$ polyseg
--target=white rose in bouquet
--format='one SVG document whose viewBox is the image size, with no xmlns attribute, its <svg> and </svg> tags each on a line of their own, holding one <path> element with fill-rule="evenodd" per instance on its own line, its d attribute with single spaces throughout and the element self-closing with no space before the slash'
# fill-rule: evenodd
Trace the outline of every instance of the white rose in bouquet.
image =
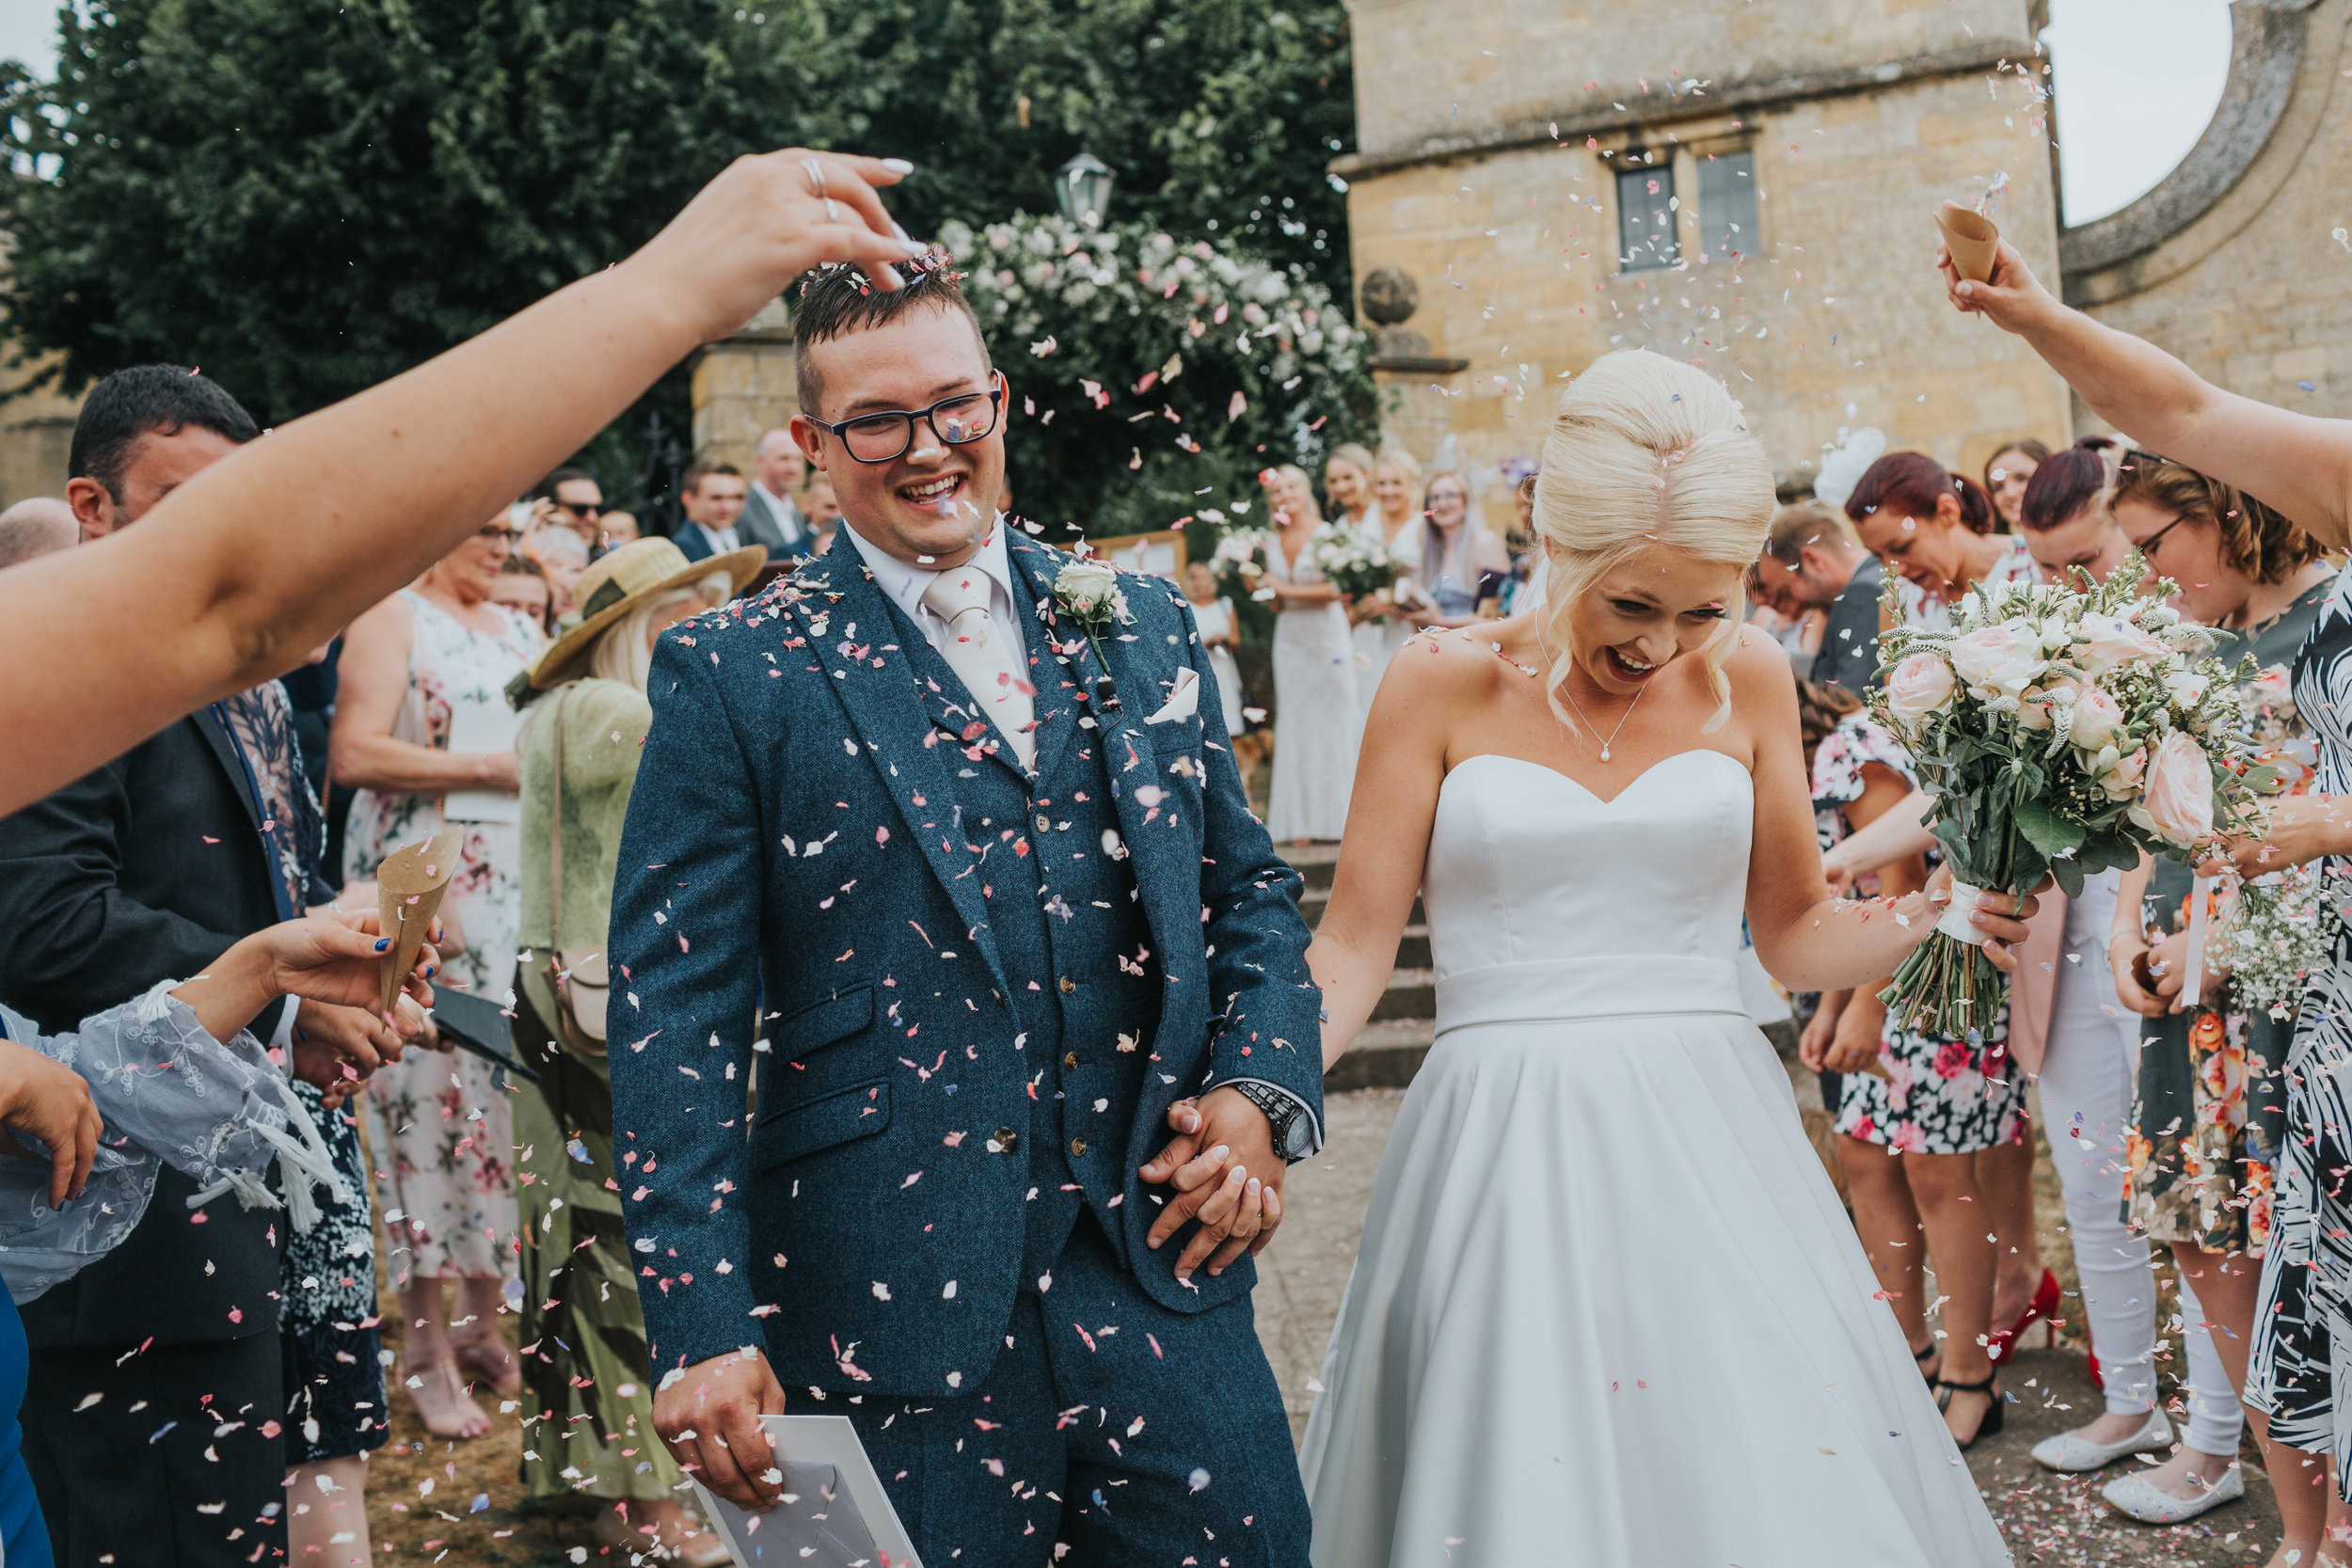
<svg viewBox="0 0 2352 1568">
<path fill-rule="evenodd" d="M 2211 685 L 2209 678 L 2197 671 L 2183 670 L 2169 674 L 2165 681 L 2167 694 L 2175 705 L 2185 710 L 2195 710 L 2202 701 Z"/>
<path fill-rule="evenodd" d="M 2039 627 L 2027 621 L 2015 619 L 1965 633 L 1952 644 L 1951 659 L 1955 673 L 1976 694 L 2017 697 L 2045 672 Z"/>
<path fill-rule="evenodd" d="M 1918 653 L 1902 659 L 1890 673 L 1886 688 L 1886 710 L 1905 727 L 1915 726 L 1930 716 L 1945 708 L 1957 688 L 1951 668 L 1941 657 L 1931 653 Z"/>
</svg>

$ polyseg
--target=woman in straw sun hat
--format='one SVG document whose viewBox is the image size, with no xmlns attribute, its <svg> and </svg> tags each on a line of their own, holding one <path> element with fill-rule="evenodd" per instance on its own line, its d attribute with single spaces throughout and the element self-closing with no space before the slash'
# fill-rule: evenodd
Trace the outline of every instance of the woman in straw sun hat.
<svg viewBox="0 0 2352 1568">
<path fill-rule="evenodd" d="M 530 1173 L 518 1189 L 524 1289 L 519 1334 L 524 1349 L 525 1481 L 530 1494 L 592 1513 L 597 1544 L 641 1550 L 659 1544 L 685 1564 L 723 1565 L 728 1555 L 675 1500 L 680 1474 L 650 1424 L 653 1382 L 615 1178 L 611 1085 L 601 1025 L 602 954 L 621 831 L 651 712 L 644 690 L 654 641 L 667 626 L 727 602 L 751 582 L 767 557 L 756 546 L 691 563 L 669 539 L 625 543 L 588 567 L 575 585 L 580 612 L 516 688 L 533 711 L 520 741 L 522 897 L 514 1037 L 516 1054 L 543 1074 L 536 1087 L 522 1086 L 513 1104 L 518 1173 Z"/>
</svg>

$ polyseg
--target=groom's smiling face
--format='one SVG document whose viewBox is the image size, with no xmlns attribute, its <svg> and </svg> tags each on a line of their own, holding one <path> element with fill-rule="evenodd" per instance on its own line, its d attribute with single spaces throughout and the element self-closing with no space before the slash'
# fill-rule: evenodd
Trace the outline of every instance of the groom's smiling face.
<svg viewBox="0 0 2352 1568">
<path fill-rule="evenodd" d="M 833 485 L 843 517 L 865 540 L 901 561 L 926 566 L 950 566 L 969 559 L 993 525 L 1005 468 L 1003 410 L 1000 405 L 993 430 L 977 439 L 953 444 L 940 438 L 930 421 L 917 417 L 907 451 L 890 461 L 866 464 L 851 455 L 841 436 L 797 417 L 793 436 Z M 960 394 L 984 394 L 999 386 L 975 324 L 961 309 L 915 308 L 890 321 L 810 344 L 806 352 L 821 389 L 814 417 L 832 425 L 879 412 L 920 411 Z"/>
</svg>

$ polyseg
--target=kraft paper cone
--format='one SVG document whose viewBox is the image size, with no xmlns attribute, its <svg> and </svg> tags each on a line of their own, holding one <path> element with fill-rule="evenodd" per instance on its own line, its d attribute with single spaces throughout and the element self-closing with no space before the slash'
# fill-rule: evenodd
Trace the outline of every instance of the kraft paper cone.
<svg viewBox="0 0 2352 1568">
<path fill-rule="evenodd" d="M 393 944 L 382 960 L 381 1007 L 389 1011 L 433 924 L 456 865 L 462 843 L 462 829 L 451 826 L 430 839 L 404 847 L 385 859 L 377 875 L 380 935 L 393 938 Z"/>
<path fill-rule="evenodd" d="M 1958 203 L 1947 202 L 1937 211 L 1937 221 L 1961 278 L 1977 282 L 1988 282 L 1995 257 L 1999 235 L 1996 225 L 1981 214 Z"/>
</svg>

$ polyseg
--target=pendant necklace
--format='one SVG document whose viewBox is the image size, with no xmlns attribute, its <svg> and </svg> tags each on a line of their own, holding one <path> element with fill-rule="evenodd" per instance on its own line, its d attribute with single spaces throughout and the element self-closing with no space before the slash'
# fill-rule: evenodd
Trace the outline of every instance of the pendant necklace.
<svg viewBox="0 0 2352 1568">
<path fill-rule="evenodd" d="M 1646 682 L 1635 694 L 1625 714 L 1620 719 L 1617 725 L 1601 744 L 1598 759 L 1605 764 L 1611 760 L 1611 749 L 1646 689 Z M 1588 717 L 1574 695 L 1567 681 L 1564 679 L 1558 688 L 1581 719 L 1596 736 L 1599 734 L 1597 727 Z M 1547 660 L 1550 657 L 1539 626 L 1536 640 Z"/>
</svg>

